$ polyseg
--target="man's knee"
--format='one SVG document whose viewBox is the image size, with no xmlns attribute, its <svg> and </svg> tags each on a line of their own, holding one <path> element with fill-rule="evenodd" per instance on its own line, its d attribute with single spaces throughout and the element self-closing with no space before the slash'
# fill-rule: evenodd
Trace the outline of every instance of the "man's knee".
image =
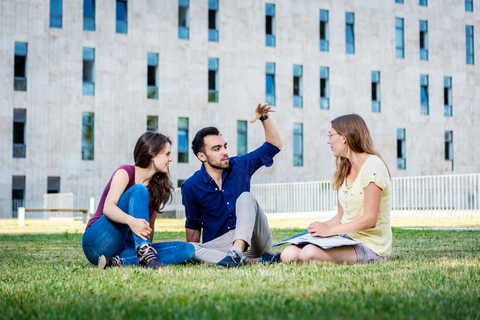
<svg viewBox="0 0 480 320">
<path fill-rule="evenodd" d="M 237 203 L 236 201 L 237 207 L 240 203 L 241 204 L 255 203 L 256 201 L 252 194 L 251 193 L 246 191 L 247 192 L 243 192 L 237 199 Z"/>
</svg>

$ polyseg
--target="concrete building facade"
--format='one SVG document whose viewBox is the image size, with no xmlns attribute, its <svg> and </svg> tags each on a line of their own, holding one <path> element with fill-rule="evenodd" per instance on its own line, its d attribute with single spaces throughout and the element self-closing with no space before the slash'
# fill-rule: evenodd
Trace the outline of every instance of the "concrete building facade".
<svg viewBox="0 0 480 320">
<path fill-rule="evenodd" d="M 50 0 L 0 0 L 0 199 L 11 199 L 16 177 L 24 177 L 24 196 L 26 200 L 40 199 L 47 191 L 48 177 L 60 177 L 60 192 L 71 192 L 80 196 L 99 196 L 114 170 L 120 165 L 133 163 L 133 148 L 137 139 L 147 128 L 147 116 L 158 116 L 158 130 L 173 139 L 171 174 L 174 184 L 187 178 L 201 166 L 189 148 L 187 163 L 178 163 L 179 117 L 188 119 L 188 148 L 197 130 L 210 125 L 218 127 L 228 143 L 231 155 L 237 154 L 237 120 L 249 121 L 253 116 L 256 104 L 267 100 L 266 85 L 267 63 L 274 63 L 274 81 L 275 113 L 271 115 L 282 136 L 284 147 L 271 168 L 263 168 L 254 175 L 253 183 L 329 180 L 334 170 L 334 162 L 326 137 L 331 119 L 346 113 L 357 113 L 366 120 L 378 149 L 389 166 L 393 176 L 409 176 L 480 172 L 478 126 L 480 122 L 480 71 L 477 56 L 480 52 L 480 0 L 473 0 L 473 12 L 466 11 L 465 2 L 458 0 L 429 0 L 427 6 L 420 6 L 418 0 L 407 0 L 397 4 L 395 0 L 245 0 L 239 1 L 219 0 L 215 16 L 218 41 L 209 41 L 209 5 L 209 0 L 131 0 L 126 3 L 125 33 L 118 33 L 118 0 L 96 1 L 94 11 L 95 31 L 84 31 L 84 0 L 61 0 L 61 28 L 51 27 L 52 13 Z M 82 160 L 82 115 L 87 112 L 94 114 L 93 160 Z M 14 157 L 15 115 L 21 114 L 25 112 L 24 127 L 25 157 Z M 14 90 L 18 64 L 22 62 L 15 44 L 27 43 L 25 70 L 26 91 Z M 247 124 L 247 150 L 251 151 L 264 141 L 262 124 Z M 154 68 L 158 99 L 148 98 L 149 53 L 158 54 L 158 65 Z M 219 102 L 209 102 L 209 58 L 218 59 L 215 84 Z M 83 95 L 84 77 L 90 77 L 94 87 L 94 95 Z M 94 49 L 93 63 L 85 64 L 84 48 Z M 422 89 L 427 94 L 428 114 L 422 114 Z M 380 102 L 380 112 L 372 112 L 372 95 Z M 188 39 L 179 38 L 179 27 L 188 29 Z M 294 107 L 294 93 L 301 96 L 302 107 Z M 320 22 L 321 10 L 329 12 L 326 25 Z M 328 43 L 328 51 L 320 51 L 320 37 Z M 301 66 L 301 76 L 294 80 L 294 65 Z M 421 34 L 421 21 L 428 21 L 427 33 Z M 268 4 L 274 5 L 273 16 L 266 18 Z M 372 72 L 379 72 L 379 82 L 372 85 Z M 274 46 L 266 46 L 266 33 L 273 38 Z M 186 3 L 188 11 L 179 16 L 180 6 Z M 451 116 L 445 116 L 445 103 L 451 106 Z M 451 88 L 445 89 L 445 77 L 451 78 Z M 328 77 L 322 79 L 321 68 L 328 68 Z M 398 139 L 397 129 L 404 129 L 404 139 Z M 429 60 L 419 59 L 426 47 Z M 92 68 L 93 75 L 85 75 L 86 64 Z M 399 169 L 399 153 L 405 164 L 405 169 Z M 320 107 L 326 97 L 329 101 L 327 109 Z M 396 50 L 403 50 L 404 58 L 397 58 Z M 469 37 L 466 27 L 471 26 L 473 37 Z M 395 26 L 403 18 L 403 29 Z M 353 42 L 353 54 L 346 49 Z M 474 64 L 467 64 L 468 52 Z M 452 96 L 450 102 L 445 102 L 448 93 Z"/>
</svg>

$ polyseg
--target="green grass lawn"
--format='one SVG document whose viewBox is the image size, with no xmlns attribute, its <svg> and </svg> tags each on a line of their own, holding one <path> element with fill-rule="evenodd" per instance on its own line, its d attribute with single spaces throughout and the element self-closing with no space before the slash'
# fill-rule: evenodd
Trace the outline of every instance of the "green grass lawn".
<svg viewBox="0 0 480 320">
<path fill-rule="evenodd" d="M 341 265 L 319 264 L 260 266 L 247 266 L 234 270 L 218 270 L 212 266 L 200 265 L 174 266 L 157 271 L 132 267 L 114 268 L 99 270 L 87 261 L 81 248 L 82 229 L 67 229 L 60 233 L 28 234 L 13 234 L 3 231 L 0 225 L 0 319 L 101 319 L 320 319 L 340 318 L 373 319 L 397 318 L 402 319 L 480 319 L 480 232 L 432 231 L 409 230 L 394 228 L 393 254 L 384 265 Z M 185 237 L 180 223 L 160 220 L 155 235 L 155 241 L 181 240 Z M 303 231 L 303 229 L 286 228 L 280 223 L 271 223 L 275 242 Z"/>
</svg>

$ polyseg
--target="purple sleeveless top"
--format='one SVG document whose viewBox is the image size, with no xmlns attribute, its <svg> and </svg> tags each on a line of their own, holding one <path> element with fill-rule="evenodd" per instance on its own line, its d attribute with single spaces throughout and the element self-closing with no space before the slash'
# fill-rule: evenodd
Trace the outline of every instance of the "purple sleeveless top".
<svg viewBox="0 0 480 320">
<path fill-rule="evenodd" d="M 127 173 L 129 177 L 129 181 L 127 186 L 124 192 L 134 185 L 135 185 L 135 165 L 122 165 L 113 173 L 102 194 L 96 211 L 93 217 L 89 221 L 86 227 L 86 230 L 96 221 L 103 216 L 104 207 L 105 201 L 110 189 L 112 180 L 117 171 L 123 168 Z M 149 207 L 149 217 L 153 216 L 154 210 L 150 205 Z M 150 204 L 152 199 L 150 194 Z"/>
</svg>

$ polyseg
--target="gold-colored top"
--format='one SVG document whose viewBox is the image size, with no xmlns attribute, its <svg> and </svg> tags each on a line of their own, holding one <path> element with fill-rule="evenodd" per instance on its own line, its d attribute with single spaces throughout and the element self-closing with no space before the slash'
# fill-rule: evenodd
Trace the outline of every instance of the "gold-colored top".
<svg viewBox="0 0 480 320">
<path fill-rule="evenodd" d="M 347 188 L 345 180 L 338 192 L 338 198 L 344 212 L 341 223 L 347 223 L 363 215 L 364 213 L 364 189 L 372 182 L 376 184 L 382 191 L 382 195 L 376 227 L 359 232 L 348 234 L 349 237 L 364 244 L 373 251 L 380 256 L 386 256 L 390 254 L 392 249 L 392 234 L 390 220 L 390 179 L 387 168 L 383 161 L 375 155 L 371 155 L 366 160 L 354 182 Z"/>
</svg>

